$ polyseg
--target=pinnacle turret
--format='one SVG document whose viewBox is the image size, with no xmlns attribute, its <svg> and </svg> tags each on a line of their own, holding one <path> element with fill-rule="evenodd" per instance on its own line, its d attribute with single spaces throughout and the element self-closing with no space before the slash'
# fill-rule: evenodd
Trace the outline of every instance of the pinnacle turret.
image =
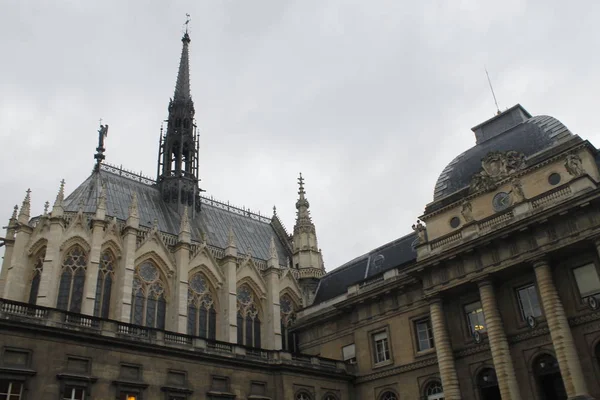
<svg viewBox="0 0 600 400">
<path fill-rule="evenodd" d="M 27 224 L 29 220 L 30 214 L 30 196 L 31 190 L 27 189 L 25 198 L 24 198 L 18 217 L 18 222 L 22 224 Z"/>
</svg>

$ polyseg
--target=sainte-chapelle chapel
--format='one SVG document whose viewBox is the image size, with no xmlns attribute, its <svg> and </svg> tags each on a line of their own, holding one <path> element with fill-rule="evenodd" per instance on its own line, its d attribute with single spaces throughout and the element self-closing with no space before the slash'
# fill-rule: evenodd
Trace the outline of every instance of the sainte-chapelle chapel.
<svg viewBox="0 0 600 400">
<path fill-rule="evenodd" d="M 532 114 L 518 104 L 473 127 L 474 145 L 454 158 L 431 185 L 433 196 L 412 227 L 396 227 L 408 233 L 365 254 L 348 254 L 348 262 L 326 273 L 302 176 L 299 180 L 296 221 L 291 232 L 284 227 L 275 210 L 270 218 L 205 197 L 199 185 L 199 140 L 190 85 L 189 50 L 192 38 L 185 32 L 173 98 L 168 103 L 168 121 L 161 132 L 155 180 L 105 163 L 106 124 L 99 127 L 94 167 L 87 179 L 72 190 L 62 180 L 54 204 L 47 204 L 42 216 L 29 213 L 36 193 L 28 191 L 8 222 L 0 243 L 5 249 L 0 276 L 0 400 L 142 400 L 243 399 L 266 400 L 530 400 L 600 399 L 600 152 L 589 142 L 573 133 L 558 118 Z"/>
</svg>

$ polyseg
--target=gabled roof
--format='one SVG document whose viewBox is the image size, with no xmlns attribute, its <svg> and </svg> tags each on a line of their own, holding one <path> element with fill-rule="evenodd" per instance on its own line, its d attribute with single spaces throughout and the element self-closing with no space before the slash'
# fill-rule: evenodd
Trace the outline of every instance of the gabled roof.
<svg viewBox="0 0 600 400">
<path fill-rule="evenodd" d="M 164 203 L 156 186 L 151 180 L 141 178 L 103 165 L 100 171 L 94 172 L 63 201 L 65 211 L 77 212 L 82 203 L 84 213 L 95 213 L 101 185 L 106 185 L 107 216 L 114 216 L 121 220 L 126 220 L 133 193 L 137 193 L 140 226 L 152 227 L 156 218 L 159 231 L 174 235 L 178 235 L 180 224 L 180 215 Z M 271 238 L 274 238 L 280 262 L 284 266 L 289 255 L 269 219 L 210 199 L 203 198 L 201 211 L 190 222 L 192 240 L 200 241 L 203 233 L 208 244 L 220 248 L 227 247 L 229 229 L 233 229 L 238 253 L 246 255 L 249 248 L 253 257 L 268 261 Z"/>
<path fill-rule="evenodd" d="M 313 304 L 321 303 L 341 295 L 347 292 L 348 287 L 375 276 L 383 274 L 387 270 L 407 265 L 415 261 L 417 256 L 415 248 L 417 237 L 414 232 L 375 249 L 363 255 L 352 260 L 322 277 L 318 286 L 315 296 Z"/>
</svg>

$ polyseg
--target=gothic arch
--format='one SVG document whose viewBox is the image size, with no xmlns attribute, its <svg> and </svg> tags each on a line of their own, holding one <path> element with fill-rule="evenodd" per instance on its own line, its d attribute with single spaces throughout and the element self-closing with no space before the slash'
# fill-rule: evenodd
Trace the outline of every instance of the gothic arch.
<svg viewBox="0 0 600 400">
<path fill-rule="evenodd" d="M 136 262 L 132 284 L 131 317 L 131 321 L 133 324 L 146 326 L 161 329 L 165 329 L 167 309 L 167 303 L 169 298 L 169 285 L 164 270 L 157 263 L 154 257 L 145 257 Z"/>
<path fill-rule="evenodd" d="M 114 256 L 115 260 L 120 260 L 121 258 L 122 253 L 122 249 L 119 243 L 118 243 L 112 238 L 102 243 L 101 249 L 101 253 L 108 250 L 111 251 L 112 255 Z"/>
<path fill-rule="evenodd" d="M 187 308 L 187 331 L 188 335 L 197 336 L 212 340 L 216 339 L 217 314 L 218 306 L 218 297 L 216 289 L 212 284 L 204 272 L 196 268 L 196 271 L 190 273 L 188 279 Z"/>
<path fill-rule="evenodd" d="M 45 242 L 39 246 L 32 248 L 33 252 L 30 251 L 28 259 L 28 264 L 29 274 L 26 278 L 26 282 L 29 288 L 28 300 L 29 304 L 36 304 L 41 280 L 47 247 L 47 242 Z"/>
<path fill-rule="evenodd" d="M 61 253 L 61 263 L 59 284 L 57 302 L 57 308 L 68 311 L 79 313 L 82 306 L 84 293 L 83 292 L 86 278 L 87 268 L 89 261 L 89 246 L 86 248 L 82 246 L 88 244 L 79 237 L 75 237 L 64 243 L 61 249 L 65 248 Z"/>
<path fill-rule="evenodd" d="M 38 253 L 41 248 L 46 247 L 47 247 L 48 241 L 45 237 L 43 237 L 38 239 L 30 246 L 29 246 L 27 254 L 29 255 L 27 256 L 32 256 L 37 253 Z"/>
<path fill-rule="evenodd" d="M 249 286 L 260 301 L 261 306 L 262 304 L 262 300 L 266 300 L 266 287 L 264 286 L 264 282 L 258 282 L 258 284 L 254 278 L 250 276 L 246 276 L 237 280 L 237 288 L 238 288 L 245 284 Z"/>
<path fill-rule="evenodd" d="M 118 267 L 118 259 L 112 246 L 105 246 L 101 249 L 100 254 L 97 277 L 95 278 L 96 291 L 94 303 L 94 316 L 105 318 L 109 318 L 110 313 L 111 299 L 113 296 L 113 285 L 115 278 L 115 274 Z"/>
<path fill-rule="evenodd" d="M 74 235 L 63 241 L 59 248 L 60 252 L 64 254 L 76 245 L 81 246 L 83 250 L 87 253 L 91 252 L 91 247 L 89 243 L 86 239 L 79 235 Z"/>
<path fill-rule="evenodd" d="M 166 285 L 170 283 L 168 279 L 174 274 L 175 270 L 170 265 L 160 254 L 155 251 L 151 250 L 144 253 L 136 257 L 135 262 L 136 267 L 140 265 L 146 261 L 150 261 L 157 265 L 160 271 L 164 276 Z"/>
<path fill-rule="evenodd" d="M 443 398 L 443 387 L 442 382 L 440 377 L 434 376 L 425 380 L 421 387 L 420 391 L 422 398 L 426 400 L 430 398 L 429 395 L 437 399 L 438 397 Z"/>
<path fill-rule="evenodd" d="M 158 254 L 161 258 L 170 262 L 170 265 L 174 265 L 175 261 L 173 256 L 171 252 L 164 242 L 159 232 L 153 229 L 148 234 L 145 240 L 141 243 L 136 251 L 136 253 L 144 254 L 152 252 Z M 168 268 L 168 270 L 175 270 L 172 268 Z"/>
<path fill-rule="evenodd" d="M 260 270 L 256 266 L 252 259 L 247 259 L 243 261 L 236 274 L 236 278 L 239 283 L 248 279 L 253 281 L 252 285 L 258 295 L 265 297 L 267 292 L 266 288 L 266 284 L 262 276 Z"/>
<path fill-rule="evenodd" d="M 255 290 L 251 285 L 252 281 L 250 280 L 247 282 L 239 282 L 236 290 L 237 296 L 237 316 L 238 344 L 257 348 L 261 348 L 261 337 L 262 321 L 266 320 L 262 304 L 262 300 Z"/>
<path fill-rule="evenodd" d="M 285 286 L 280 292 L 280 297 L 281 299 L 284 295 L 289 297 L 292 301 L 296 307 L 295 308 L 295 309 L 299 309 L 303 307 L 301 295 L 294 290 L 295 289 L 289 286 Z"/>
<path fill-rule="evenodd" d="M 212 265 L 207 265 L 203 263 L 194 267 L 189 270 L 188 277 L 189 279 L 194 273 L 200 272 L 204 274 L 212 286 L 215 290 L 215 291 L 221 288 L 223 284 L 225 279 L 223 275 L 220 270 L 216 268 Z"/>
<path fill-rule="evenodd" d="M 206 271 L 214 277 L 213 281 L 218 283 L 220 286 L 224 281 L 225 279 L 223 274 L 221 273 L 218 262 L 207 247 L 204 244 L 200 245 L 198 250 L 193 256 L 188 265 L 203 266 L 203 265 L 210 271 Z M 215 282 L 215 288 L 217 285 Z"/>
</svg>

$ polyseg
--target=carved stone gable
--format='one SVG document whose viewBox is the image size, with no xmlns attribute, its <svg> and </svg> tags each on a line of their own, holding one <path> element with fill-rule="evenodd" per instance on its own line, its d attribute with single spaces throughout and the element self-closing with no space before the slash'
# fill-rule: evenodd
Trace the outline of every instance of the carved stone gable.
<svg viewBox="0 0 600 400">
<path fill-rule="evenodd" d="M 491 190 L 495 188 L 497 183 L 516 172 L 525 168 L 525 154 L 514 151 L 503 152 L 495 151 L 487 154 L 482 160 L 482 170 L 473 176 L 470 186 L 472 192 L 477 192 L 483 190 Z"/>
</svg>

